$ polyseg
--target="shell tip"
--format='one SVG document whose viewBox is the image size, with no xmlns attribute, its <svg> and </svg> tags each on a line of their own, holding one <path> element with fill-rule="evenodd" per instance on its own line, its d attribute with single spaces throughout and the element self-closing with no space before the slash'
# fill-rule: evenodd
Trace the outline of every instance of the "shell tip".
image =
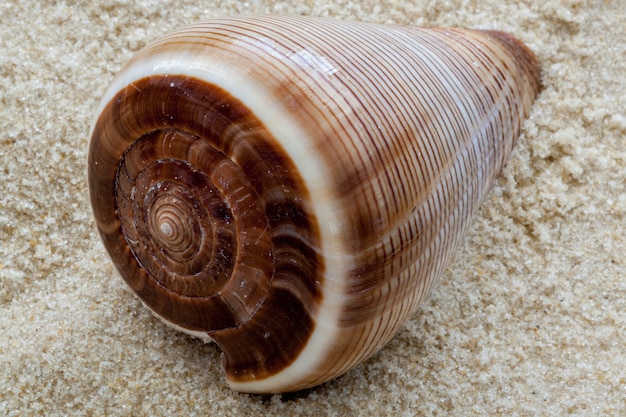
<svg viewBox="0 0 626 417">
<path fill-rule="evenodd" d="M 487 30 L 486 33 L 491 37 L 498 41 L 514 56 L 515 60 L 523 74 L 527 76 L 529 82 L 532 90 L 535 96 L 540 92 L 542 87 L 540 70 L 537 58 L 529 47 L 509 33 L 496 30 Z"/>
</svg>

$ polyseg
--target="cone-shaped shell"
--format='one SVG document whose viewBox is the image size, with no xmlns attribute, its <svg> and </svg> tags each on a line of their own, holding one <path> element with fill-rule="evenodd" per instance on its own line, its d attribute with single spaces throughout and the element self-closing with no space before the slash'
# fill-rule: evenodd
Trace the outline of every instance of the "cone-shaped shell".
<svg viewBox="0 0 626 417">
<path fill-rule="evenodd" d="M 388 26 L 300 17 L 249 17 L 213 20 L 174 32 L 144 49 L 121 70 L 103 99 L 92 131 L 88 167 L 90 194 L 98 230 L 118 271 L 143 302 L 163 320 L 191 334 L 213 340 L 222 348 L 226 378 L 233 389 L 250 392 L 286 392 L 313 386 L 346 372 L 378 351 L 414 311 L 453 254 L 476 209 L 509 155 L 540 84 L 534 54 L 512 37 L 501 32 Z"/>
</svg>

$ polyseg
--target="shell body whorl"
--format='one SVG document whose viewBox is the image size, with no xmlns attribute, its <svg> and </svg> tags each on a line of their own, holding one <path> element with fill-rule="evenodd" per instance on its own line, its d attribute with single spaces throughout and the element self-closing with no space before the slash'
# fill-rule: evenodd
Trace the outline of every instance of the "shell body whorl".
<svg viewBox="0 0 626 417">
<path fill-rule="evenodd" d="M 92 130 L 88 166 L 90 194 L 98 230 L 117 269 L 139 298 L 163 320 L 194 335 L 214 340 L 222 350 L 227 380 L 234 389 L 250 392 L 286 392 L 313 386 L 342 374 L 379 350 L 416 308 L 452 256 L 475 210 L 508 157 L 539 87 L 537 63 L 531 52 L 517 40 L 501 32 L 385 26 L 310 18 L 264 16 L 218 19 L 188 27 L 163 37 L 141 51 L 120 72 L 103 98 Z"/>
</svg>

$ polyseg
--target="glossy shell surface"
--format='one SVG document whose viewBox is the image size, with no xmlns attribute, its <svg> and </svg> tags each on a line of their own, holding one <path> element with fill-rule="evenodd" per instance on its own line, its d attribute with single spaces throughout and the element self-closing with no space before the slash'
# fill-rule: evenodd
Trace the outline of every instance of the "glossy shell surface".
<svg viewBox="0 0 626 417">
<path fill-rule="evenodd" d="M 98 231 L 119 273 L 146 306 L 167 323 L 196 336 L 215 341 L 222 350 L 226 380 L 238 391 L 272 393 L 308 388 L 342 374 L 377 352 L 412 314 L 450 260 L 473 215 L 509 155 L 539 87 L 538 65 L 531 51 L 511 36 L 502 32 L 378 25 L 300 17 L 262 16 L 218 19 L 190 26 L 159 39 L 137 54 L 120 72 L 103 98 L 92 128 L 88 165 L 90 194 Z"/>
</svg>

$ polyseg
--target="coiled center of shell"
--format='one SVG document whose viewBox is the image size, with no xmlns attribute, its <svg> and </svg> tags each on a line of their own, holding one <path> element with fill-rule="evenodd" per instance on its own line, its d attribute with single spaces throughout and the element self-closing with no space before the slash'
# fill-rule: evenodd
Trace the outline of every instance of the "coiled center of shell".
<svg viewBox="0 0 626 417">
<path fill-rule="evenodd" d="M 288 309 L 295 322 L 306 323 L 309 311 L 316 308 L 324 266 L 318 255 L 319 240 L 315 221 L 306 208 L 308 197 L 305 186 L 280 146 L 260 122 L 246 107 L 215 86 L 190 77 L 165 76 L 144 78 L 133 83 L 134 88 L 124 89 L 109 103 L 97 123 L 90 148 L 90 188 L 95 215 L 103 241 L 121 275 L 145 304 L 166 320 L 191 331 L 208 332 L 226 351 L 230 338 L 216 334 L 259 324 L 252 318 L 275 310 L 275 306 Z M 281 316 L 272 317 L 272 340 L 262 338 L 240 343 L 252 345 L 267 344 L 264 349 L 289 349 L 272 347 L 284 324 Z M 311 327 L 304 326 L 300 340 Z"/>
<path fill-rule="evenodd" d="M 197 273 L 200 266 L 193 270 L 186 270 L 187 261 L 192 260 L 198 253 L 204 238 L 204 231 L 202 227 L 211 228 L 210 222 L 200 222 L 207 217 L 204 208 L 195 196 L 177 184 L 172 184 L 168 182 L 158 182 L 150 191 L 146 197 L 145 209 L 147 214 L 147 229 L 152 239 L 171 260 L 177 261 L 173 266 L 180 265 L 182 273 Z M 211 240 L 207 239 L 206 245 L 211 246 Z M 210 246 L 205 249 L 210 250 Z"/>
<path fill-rule="evenodd" d="M 173 129 L 148 134 L 136 141 L 125 153 L 118 171 L 117 205 L 120 211 L 123 231 L 134 256 L 151 276 L 168 289 L 182 295 L 198 297 L 211 296 L 220 292 L 230 279 L 237 257 L 242 255 L 237 236 L 237 225 L 234 221 L 234 210 L 238 213 L 240 223 L 253 214 L 257 221 L 264 222 L 264 216 L 258 216 L 261 209 L 252 197 L 253 192 L 244 177 L 237 175 L 237 168 L 221 154 L 193 136 Z M 187 154 L 192 150 L 203 157 L 196 161 Z M 269 239 L 261 240 L 260 245 L 266 245 L 269 253 Z M 248 204 L 243 211 L 241 203 L 247 200 Z"/>
</svg>

